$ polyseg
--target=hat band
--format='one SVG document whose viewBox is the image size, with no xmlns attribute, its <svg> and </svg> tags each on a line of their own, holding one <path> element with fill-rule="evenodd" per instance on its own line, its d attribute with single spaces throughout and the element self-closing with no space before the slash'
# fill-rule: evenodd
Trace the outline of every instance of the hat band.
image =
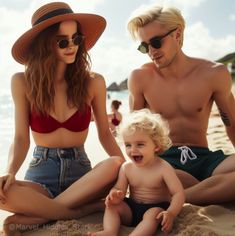
<svg viewBox="0 0 235 236">
<path fill-rule="evenodd" d="M 36 21 L 34 22 L 33 26 L 37 25 L 37 24 L 41 23 L 41 22 L 53 17 L 60 15 L 71 13 L 72 13 L 74 12 L 70 9 L 66 8 L 67 9 L 58 9 L 50 12 L 46 14 L 41 17 Z"/>
</svg>

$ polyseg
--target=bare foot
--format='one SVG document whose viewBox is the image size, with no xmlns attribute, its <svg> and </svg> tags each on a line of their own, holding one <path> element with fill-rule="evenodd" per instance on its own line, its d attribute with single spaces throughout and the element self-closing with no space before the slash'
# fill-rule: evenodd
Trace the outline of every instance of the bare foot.
<svg viewBox="0 0 235 236">
<path fill-rule="evenodd" d="M 87 236 L 116 236 L 116 234 L 113 234 L 115 233 L 108 231 L 106 231 L 102 230 L 104 231 L 100 231 L 93 233 L 94 232 L 89 232 L 88 231 Z"/>
<path fill-rule="evenodd" d="M 3 235 L 6 236 L 20 236 L 22 235 L 19 229 L 17 229 L 17 224 L 12 222 L 12 218 L 15 216 L 11 216 L 7 217 L 4 221 L 3 226 Z"/>
<path fill-rule="evenodd" d="M 4 220 L 3 228 L 4 236 L 18 236 L 22 235 L 22 233 L 29 230 L 38 229 L 39 225 L 40 225 L 45 222 L 47 222 L 49 221 L 41 218 L 31 217 L 30 217 L 18 214 L 15 214 L 8 217 Z"/>
</svg>

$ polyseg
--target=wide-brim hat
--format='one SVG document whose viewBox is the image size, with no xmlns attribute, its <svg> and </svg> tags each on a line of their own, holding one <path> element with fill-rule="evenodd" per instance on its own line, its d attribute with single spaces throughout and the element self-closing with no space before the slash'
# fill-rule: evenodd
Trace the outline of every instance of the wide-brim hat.
<svg viewBox="0 0 235 236">
<path fill-rule="evenodd" d="M 29 52 L 31 44 L 37 35 L 45 29 L 50 26 L 59 22 L 67 20 L 74 20 L 80 23 L 82 33 L 85 37 L 85 46 L 87 50 L 91 49 L 94 45 L 103 32 L 106 26 L 106 22 L 103 17 L 95 14 L 83 13 L 74 13 L 68 4 L 61 2 L 52 2 L 41 7 L 34 13 L 31 20 L 32 28 L 24 33 L 14 44 L 12 48 L 12 55 L 15 60 L 24 65 L 27 61 L 28 52 Z"/>
</svg>

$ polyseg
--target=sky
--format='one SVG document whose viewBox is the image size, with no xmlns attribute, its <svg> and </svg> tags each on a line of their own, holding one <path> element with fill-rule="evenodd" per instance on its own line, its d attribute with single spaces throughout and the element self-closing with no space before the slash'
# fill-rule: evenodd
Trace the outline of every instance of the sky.
<svg viewBox="0 0 235 236">
<path fill-rule="evenodd" d="M 93 13 L 102 15 L 107 20 L 107 26 L 103 34 L 97 43 L 90 51 L 92 62 L 92 70 L 104 75 L 107 87 L 113 82 L 119 83 L 128 77 L 131 71 L 136 68 L 149 61 L 148 55 L 143 55 L 137 51 L 138 42 L 133 41 L 126 29 L 126 25 L 131 14 L 135 9 L 155 4 L 168 5 L 174 6 L 180 9 L 186 21 L 186 26 L 184 40 L 183 51 L 189 56 L 205 58 L 211 60 L 216 60 L 229 53 L 235 52 L 235 0 L 229 0 L 143 0 L 64 0 L 70 5 L 74 12 L 87 13 Z M 19 71 L 23 71 L 24 67 L 13 60 L 11 53 L 11 48 L 16 39 L 27 30 L 31 27 L 31 17 L 34 11 L 42 5 L 52 1 L 44 0 L 0 0 L 0 14 L 1 18 L 0 23 L 0 94 L 10 93 L 10 79 L 13 74 Z"/>
</svg>

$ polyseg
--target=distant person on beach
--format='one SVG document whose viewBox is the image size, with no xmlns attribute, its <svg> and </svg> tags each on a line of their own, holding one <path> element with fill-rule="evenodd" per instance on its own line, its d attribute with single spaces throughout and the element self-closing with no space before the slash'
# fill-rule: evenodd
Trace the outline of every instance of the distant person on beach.
<svg viewBox="0 0 235 236">
<path fill-rule="evenodd" d="M 112 113 L 110 114 L 108 114 L 108 118 L 110 130 L 111 130 L 112 134 L 116 135 L 116 128 L 120 123 L 122 120 L 122 115 L 119 111 L 119 108 L 122 103 L 120 102 L 122 101 L 114 100 L 111 103 L 111 107 Z"/>
<path fill-rule="evenodd" d="M 232 83 L 231 77 L 225 65 L 203 59 L 195 58 L 185 55 L 182 49 L 184 34 L 185 22 L 179 10 L 173 7 L 153 6 L 132 16 L 128 23 L 128 29 L 133 38 L 141 41 L 138 50 L 142 53 L 148 55 L 151 61 L 132 71 L 128 80 L 130 110 L 138 110 L 147 107 L 153 112 L 161 114 L 169 123 L 170 129 L 170 137 L 173 143 L 172 147 L 160 156 L 172 165 L 176 170 L 185 188 L 186 202 L 197 204 L 207 204 L 220 203 L 235 200 L 235 155 L 225 155 L 222 150 L 212 151 L 208 149 L 207 134 L 208 123 L 213 103 L 215 102 L 217 106 L 229 137 L 235 147 L 235 102 L 234 97 L 231 91 Z"/>
<path fill-rule="evenodd" d="M 103 222 L 103 231 L 92 233 L 88 233 L 89 236 L 108 235 L 117 235 L 121 224 L 128 226 L 136 227 L 130 235 L 153 235 L 157 229 L 158 225 L 160 224 L 164 233 L 169 233 L 172 228 L 174 220 L 181 210 L 185 199 L 183 187 L 174 170 L 169 164 L 158 156 L 161 153 L 170 147 L 171 141 L 168 135 L 169 131 L 166 123 L 162 120 L 160 116 L 156 114 L 152 114 L 147 108 L 142 110 L 134 112 L 124 118 L 124 122 L 120 126 L 118 132 L 123 140 L 127 155 L 131 160 L 123 164 L 120 170 L 117 182 L 111 190 L 105 201 L 106 207 Z M 130 193 L 129 197 L 125 197 L 128 189 Z"/>
<path fill-rule="evenodd" d="M 84 13 L 74 13 L 67 3 L 59 2 L 52 2 L 39 8 L 32 16 L 32 28 L 23 34 L 13 45 L 12 52 L 14 59 L 25 66 L 25 72 L 16 73 L 12 78 L 12 95 L 15 106 L 15 136 L 9 152 L 9 159 L 6 174 L 0 177 L 0 209 L 16 213 L 5 220 L 5 232 L 13 236 L 13 232 L 7 232 L 7 226 L 13 224 L 39 224 L 52 220 L 78 217 L 104 208 L 104 202 L 98 200 L 110 190 L 110 185 L 117 177 L 119 169 L 124 160 L 122 153 L 110 131 L 107 119 L 106 104 L 106 88 L 104 78 L 96 73 L 91 73 L 89 56 L 87 51 L 92 48 L 104 30 L 106 25 L 105 19 L 99 15 Z M 91 108 L 94 115 L 100 141 L 106 151 L 111 157 L 96 166 L 92 169 L 91 164 L 84 149 L 84 144 L 86 140 L 91 117 Z M 26 157 L 30 144 L 30 128 L 36 146 L 34 150 L 33 157 L 25 176 L 25 181 L 16 181 L 15 176 Z"/>
</svg>

